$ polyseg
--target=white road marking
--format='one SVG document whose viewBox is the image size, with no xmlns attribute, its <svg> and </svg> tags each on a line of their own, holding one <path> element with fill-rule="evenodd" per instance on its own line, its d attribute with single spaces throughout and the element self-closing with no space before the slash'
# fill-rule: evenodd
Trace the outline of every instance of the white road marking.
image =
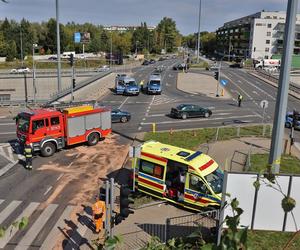
<svg viewBox="0 0 300 250">
<path fill-rule="evenodd" d="M 140 125 L 138 128 L 139 132 L 142 128 Z"/>
<path fill-rule="evenodd" d="M 13 125 L 15 125 L 15 123 L 0 123 L 0 126 Z"/>
<path fill-rule="evenodd" d="M 58 206 L 57 204 L 51 204 L 47 206 L 47 207 L 38 218 L 35 222 L 30 228 L 19 243 L 15 249 L 16 250 L 24 250 L 28 249 L 38 234 L 44 226 L 54 212 Z"/>
<path fill-rule="evenodd" d="M 62 173 L 61 173 L 56 180 L 58 181 L 58 180 L 62 178 L 64 174 Z"/>
<path fill-rule="evenodd" d="M 155 114 L 151 115 L 148 115 L 148 117 L 161 117 L 167 115 L 165 114 Z"/>
<path fill-rule="evenodd" d="M 21 201 L 15 201 L 17 200 L 13 201 L 0 213 L 0 225 L 16 208 L 23 202 Z"/>
<path fill-rule="evenodd" d="M 249 115 L 239 116 L 225 117 L 221 117 L 205 119 L 206 118 L 200 119 L 182 120 L 176 121 L 178 120 L 166 121 L 160 122 L 156 122 L 156 124 L 165 124 L 182 123 L 186 123 L 199 122 L 212 121 L 216 120 L 233 119 L 243 118 L 252 117 L 257 117 L 256 113 L 255 115 Z M 140 123 L 143 125 L 148 125 L 153 124 L 150 122 L 146 122 L 148 123 Z"/>
<path fill-rule="evenodd" d="M 70 166 L 74 163 L 72 162 L 65 168 L 67 168 L 72 167 Z M 77 156 L 76 158 L 78 158 Z M 78 155 L 79 155 L 79 154 L 78 153 Z"/>
<path fill-rule="evenodd" d="M 47 187 L 49 188 L 45 191 L 44 196 L 47 195 L 48 191 L 49 193 L 53 187 L 51 186 L 49 187 Z"/>
<path fill-rule="evenodd" d="M 5 135 L 16 134 L 16 132 L 1 132 L 0 135 Z"/>
<path fill-rule="evenodd" d="M 7 228 L 7 232 L 10 232 L 5 234 L 4 235 L 1 239 L 0 237 L 0 248 L 4 248 L 9 241 L 13 238 L 15 234 L 19 231 L 18 228 L 17 228 L 12 225 L 11 225 Z M 24 217 L 31 217 L 29 216 L 33 213 L 40 203 L 35 202 L 31 202 L 26 208 L 26 209 L 22 211 L 22 212 L 15 221 L 19 221 Z"/>
<path fill-rule="evenodd" d="M 144 121 L 147 119 L 145 118 L 141 119 Z M 147 114 L 147 116 L 148 116 L 148 115 Z"/>
<path fill-rule="evenodd" d="M 74 206 L 68 205 L 64 210 L 62 214 L 58 220 L 55 225 L 52 229 L 43 243 L 40 249 L 43 250 L 53 249 L 53 248 L 57 242 L 57 239 L 61 233 L 62 236 L 62 232 L 59 230 L 63 228 L 66 226 L 65 220 L 69 219 L 71 213 L 74 208 Z"/>
<path fill-rule="evenodd" d="M 4 175 L 7 171 L 8 171 L 18 163 L 18 161 L 16 161 L 8 164 L 4 167 L 0 169 L 0 176 Z"/>
<path fill-rule="evenodd" d="M 7 146 L 8 155 L 9 153 L 9 158 L 13 160 L 14 159 L 13 156 L 12 148 L 9 146 L 8 148 Z"/>
<path fill-rule="evenodd" d="M 121 104 L 118 108 L 119 109 L 123 108 L 122 107 L 126 102 L 129 98 L 128 96 Z"/>
<path fill-rule="evenodd" d="M 258 95 L 259 94 L 255 91 L 253 91 L 251 92 Z"/>
</svg>

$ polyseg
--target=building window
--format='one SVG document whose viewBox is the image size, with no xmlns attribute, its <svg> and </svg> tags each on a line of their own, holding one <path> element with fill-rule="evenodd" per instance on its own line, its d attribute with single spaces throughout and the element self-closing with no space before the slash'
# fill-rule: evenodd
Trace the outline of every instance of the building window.
<svg viewBox="0 0 300 250">
<path fill-rule="evenodd" d="M 267 26 L 268 28 L 272 28 L 272 24 L 269 23 Z"/>
<path fill-rule="evenodd" d="M 267 32 L 267 36 L 271 36 L 271 32 Z"/>
<path fill-rule="evenodd" d="M 269 52 L 269 48 L 265 48 L 265 52 Z"/>
<path fill-rule="evenodd" d="M 266 40 L 266 44 L 270 44 L 270 40 Z"/>
</svg>

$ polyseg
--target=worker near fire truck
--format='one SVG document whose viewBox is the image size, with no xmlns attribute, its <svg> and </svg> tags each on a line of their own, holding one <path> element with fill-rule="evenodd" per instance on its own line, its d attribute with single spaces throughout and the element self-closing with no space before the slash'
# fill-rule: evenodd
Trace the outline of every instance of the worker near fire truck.
<svg viewBox="0 0 300 250">
<path fill-rule="evenodd" d="M 26 162 L 26 164 L 25 168 L 31 170 L 32 168 L 32 159 L 33 157 L 32 150 L 33 152 L 31 144 L 25 144 L 24 149 L 24 154 Z"/>
<path fill-rule="evenodd" d="M 238 96 L 238 107 L 241 107 L 242 99 L 243 101 L 243 97 L 240 93 Z"/>
<path fill-rule="evenodd" d="M 94 203 L 92 207 L 93 213 L 93 218 L 95 226 L 95 230 L 97 234 L 98 233 L 103 229 L 103 223 L 105 220 L 105 215 L 106 211 L 105 202 L 101 200 L 98 199 L 98 197 L 96 197 L 96 202 Z"/>
</svg>

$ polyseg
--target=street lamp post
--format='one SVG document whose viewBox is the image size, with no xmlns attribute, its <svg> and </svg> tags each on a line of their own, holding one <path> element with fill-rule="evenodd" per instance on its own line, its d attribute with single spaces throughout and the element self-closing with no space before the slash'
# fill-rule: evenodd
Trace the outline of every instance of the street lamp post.
<svg viewBox="0 0 300 250">
<path fill-rule="evenodd" d="M 59 11 L 58 0 L 56 0 L 56 24 L 57 42 L 57 65 L 58 89 L 58 95 L 61 91 L 61 59 L 60 42 L 60 35 L 59 18 Z"/>
<path fill-rule="evenodd" d="M 199 59 L 200 47 L 200 28 L 201 12 L 201 4 L 202 0 L 200 0 L 199 5 L 199 9 L 198 24 L 198 33 L 197 48 L 197 63 L 199 63 Z"/>
<path fill-rule="evenodd" d="M 32 47 L 32 57 L 33 73 L 33 87 L 34 103 L 35 106 L 36 102 L 36 75 L 35 64 L 34 60 L 35 52 L 35 48 L 39 47 L 38 46 L 37 44 L 33 44 Z"/>
</svg>

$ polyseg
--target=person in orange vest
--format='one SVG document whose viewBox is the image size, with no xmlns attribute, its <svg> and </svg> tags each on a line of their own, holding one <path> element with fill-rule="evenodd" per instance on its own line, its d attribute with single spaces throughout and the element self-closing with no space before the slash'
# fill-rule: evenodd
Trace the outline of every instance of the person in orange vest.
<svg viewBox="0 0 300 250">
<path fill-rule="evenodd" d="M 105 202 L 101 200 L 99 200 L 96 196 L 96 200 L 98 200 L 93 204 L 92 208 L 93 212 L 93 217 L 95 226 L 95 230 L 97 234 L 98 233 L 103 229 L 103 223 L 105 220 L 106 209 Z"/>
</svg>

